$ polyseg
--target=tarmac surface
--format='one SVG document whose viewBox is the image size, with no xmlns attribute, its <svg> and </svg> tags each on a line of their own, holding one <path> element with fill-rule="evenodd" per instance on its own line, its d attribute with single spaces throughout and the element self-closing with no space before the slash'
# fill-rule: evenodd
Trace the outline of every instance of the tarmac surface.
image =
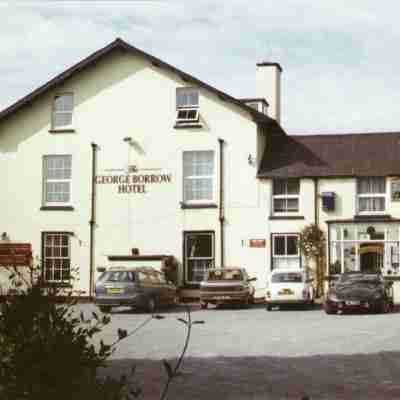
<svg viewBox="0 0 400 400">
<path fill-rule="evenodd" d="M 202 320 L 204 324 L 194 324 L 188 349 L 181 368 L 181 374 L 172 381 L 167 399 L 230 399 L 300 399 L 304 396 L 314 399 L 400 399 L 400 312 L 396 311 L 386 314 L 361 314 L 327 315 L 319 308 L 311 310 L 293 309 L 266 311 L 264 306 L 256 305 L 248 309 L 229 307 L 202 310 L 196 305 L 192 305 L 191 320 Z M 176 318 L 186 318 L 184 306 L 159 312 L 165 319 L 152 319 L 134 335 L 120 342 L 103 374 L 116 376 L 129 373 L 130 368 L 135 365 L 136 371 L 133 377 L 133 385 L 142 387 L 143 393 L 139 398 L 148 400 L 159 399 L 166 380 L 166 372 L 161 362 L 164 358 L 174 366 L 184 343 L 186 326 Z M 129 332 L 149 318 L 149 314 L 135 313 L 121 307 L 111 312 L 112 322 L 96 337 L 109 344 L 116 340 L 118 327 Z M 90 304 L 78 306 L 88 315 L 97 308 Z"/>
</svg>

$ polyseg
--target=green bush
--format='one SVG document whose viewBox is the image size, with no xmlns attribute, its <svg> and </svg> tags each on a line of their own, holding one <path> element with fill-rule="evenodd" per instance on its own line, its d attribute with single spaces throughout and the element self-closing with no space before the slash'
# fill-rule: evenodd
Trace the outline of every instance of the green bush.
<svg viewBox="0 0 400 400">
<path fill-rule="evenodd" d="M 6 400 L 28 399 L 33 400 L 53 400 L 76 399 L 117 400 L 125 398 L 125 379 L 116 380 L 112 379 L 99 380 L 96 375 L 97 369 L 103 366 L 112 352 L 112 347 L 102 343 L 96 348 L 92 341 L 93 336 L 100 331 L 102 327 L 110 322 L 110 317 L 94 315 L 87 320 L 83 315 L 75 315 L 73 306 L 77 303 L 69 294 L 61 303 L 58 289 L 45 288 L 38 279 L 23 289 L 18 290 L 18 294 L 11 296 L 4 300 L 0 317 L 0 398 Z M 13 287 L 21 287 L 21 280 L 17 273 L 12 275 Z"/>
</svg>

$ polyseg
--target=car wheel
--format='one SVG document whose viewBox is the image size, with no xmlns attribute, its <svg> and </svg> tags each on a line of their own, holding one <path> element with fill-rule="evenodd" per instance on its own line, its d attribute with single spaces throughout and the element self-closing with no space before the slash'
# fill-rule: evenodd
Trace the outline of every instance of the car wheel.
<svg viewBox="0 0 400 400">
<path fill-rule="evenodd" d="M 150 297 L 147 300 L 146 304 L 146 308 L 147 312 L 152 313 L 154 313 L 156 308 L 156 304 L 154 298 Z"/>
<path fill-rule="evenodd" d="M 337 309 L 331 306 L 327 303 L 325 303 L 324 306 L 325 313 L 330 315 L 335 314 L 337 313 Z"/>
<path fill-rule="evenodd" d="M 99 306 L 100 311 L 104 313 L 110 313 L 111 309 L 111 306 Z"/>
<path fill-rule="evenodd" d="M 384 298 L 378 307 L 378 313 L 388 313 L 390 310 L 390 306 L 389 302 L 385 299 Z"/>
<path fill-rule="evenodd" d="M 247 296 L 244 301 L 242 305 L 243 305 L 243 308 L 249 308 L 250 302 L 250 296 Z"/>
<path fill-rule="evenodd" d="M 266 306 L 266 310 L 269 311 L 273 310 L 272 309 L 272 305 L 271 304 L 267 304 Z"/>
<path fill-rule="evenodd" d="M 200 305 L 201 309 L 207 309 L 208 307 L 208 303 L 206 302 L 201 302 Z"/>
</svg>

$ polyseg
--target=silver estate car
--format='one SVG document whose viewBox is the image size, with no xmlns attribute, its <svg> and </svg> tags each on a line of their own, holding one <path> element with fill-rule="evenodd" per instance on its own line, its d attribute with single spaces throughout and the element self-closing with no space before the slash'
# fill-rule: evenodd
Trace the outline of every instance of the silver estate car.
<svg viewBox="0 0 400 400">
<path fill-rule="evenodd" d="M 102 312 L 110 312 L 112 307 L 123 306 L 128 306 L 134 309 L 143 309 L 149 312 L 154 312 L 156 308 L 165 305 L 174 305 L 178 303 L 178 299 L 177 288 L 172 282 L 168 282 L 162 272 L 150 267 L 112 267 L 105 271 L 97 280 L 95 290 L 95 304 L 99 307 Z"/>
</svg>

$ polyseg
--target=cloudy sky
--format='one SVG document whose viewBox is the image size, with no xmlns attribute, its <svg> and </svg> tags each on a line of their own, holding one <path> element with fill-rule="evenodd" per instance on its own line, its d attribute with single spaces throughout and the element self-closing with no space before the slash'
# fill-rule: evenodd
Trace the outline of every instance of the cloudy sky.
<svg viewBox="0 0 400 400">
<path fill-rule="evenodd" d="M 238 0 L 207 0 L 185 1 L 163 0 L 159 1 L 50 1 L 0 3 L 0 110 L 4 108 L 84 57 L 119 37 L 139 48 L 158 57 L 236 97 L 255 97 L 255 63 L 263 60 L 279 62 L 283 68 L 282 83 L 282 126 L 291 134 L 390 131 L 400 130 L 400 25 L 398 21 L 400 3 L 395 0 L 380 2 L 373 0 L 267 0 L 258 1 Z"/>
</svg>

